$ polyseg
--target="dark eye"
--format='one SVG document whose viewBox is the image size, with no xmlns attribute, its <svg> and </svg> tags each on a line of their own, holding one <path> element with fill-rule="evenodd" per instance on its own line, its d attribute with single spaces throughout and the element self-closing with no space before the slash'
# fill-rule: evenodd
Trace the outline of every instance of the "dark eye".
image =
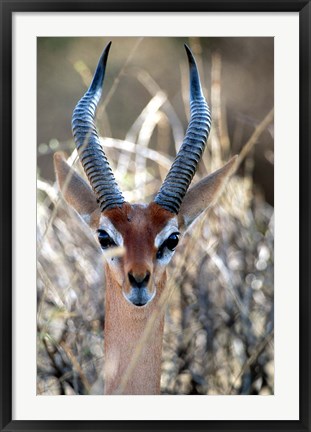
<svg viewBox="0 0 311 432">
<path fill-rule="evenodd" d="M 169 249 L 170 251 L 174 251 L 179 241 L 179 233 L 173 233 L 165 240 L 159 248 L 157 252 L 157 257 L 158 259 L 162 258 L 165 248 Z"/>
<path fill-rule="evenodd" d="M 103 230 L 98 230 L 98 236 L 99 242 L 103 250 L 104 249 L 105 249 L 116 245 L 107 232 Z"/>
<path fill-rule="evenodd" d="M 172 251 L 175 249 L 178 244 L 179 240 L 179 237 L 178 233 L 172 233 L 165 242 L 167 244 L 165 244 L 168 249 Z"/>
</svg>

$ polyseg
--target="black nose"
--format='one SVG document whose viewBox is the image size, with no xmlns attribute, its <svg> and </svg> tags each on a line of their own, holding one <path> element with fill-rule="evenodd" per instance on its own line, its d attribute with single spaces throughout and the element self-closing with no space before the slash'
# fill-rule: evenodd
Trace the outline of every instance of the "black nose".
<svg viewBox="0 0 311 432">
<path fill-rule="evenodd" d="M 150 278 L 150 272 L 146 272 L 145 274 L 135 274 L 131 272 L 129 272 L 128 275 L 129 280 L 132 287 L 140 288 L 147 285 Z"/>
</svg>

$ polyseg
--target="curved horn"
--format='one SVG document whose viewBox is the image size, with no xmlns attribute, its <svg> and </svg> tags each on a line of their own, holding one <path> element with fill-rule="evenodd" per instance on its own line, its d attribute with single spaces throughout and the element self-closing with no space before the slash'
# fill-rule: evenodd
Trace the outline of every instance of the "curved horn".
<svg viewBox="0 0 311 432">
<path fill-rule="evenodd" d="M 77 104 L 73 112 L 72 121 L 72 128 L 75 141 L 81 163 L 98 200 L 101 211 L 103 211 L 117 206 L 121 206 L 125 201 L 119 189 L 100 142 L 94 121 L 97 105 L 101 96 L 107 60 L 111 42 L 109 42 L 102 54 L 99 61 L 91 84 L 87 91 Z"/>
<path fill-rule="evenodd" d="M 191 116 L 185 137 L 178 153 L 159 191 L 154 200 L 160 206 L 173 213 L 178 214 L 181 204 L 193 177 L 204 150 L 211 126 L 211 118 L 210 111 L 202 92 L 199 75 L 194 57 L 186 44 L 185 47 L 188 58 L 190 74 L 190 106 Z"/>
</svg>

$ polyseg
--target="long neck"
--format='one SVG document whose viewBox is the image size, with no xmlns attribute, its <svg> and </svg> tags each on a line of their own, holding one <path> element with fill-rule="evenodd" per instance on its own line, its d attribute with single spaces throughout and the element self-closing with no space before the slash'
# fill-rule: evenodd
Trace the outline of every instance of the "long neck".
<svg viewBox="0 0 311 432">
<path fill-rule="evenodd" d="M 142 308 L 136 308 L 127 302 L 123 296 L 121 288 L 115 281 L 108 267 L 106 267 L 105 324 L 104 339 L 105 347 L 105 365 L 104 369 L 105 387 L 105 394 L 160 394 L 161 361 L 164 319 L 164 314 L 159 307 L 159 300 L 165 285 L 166 275 L 164 274 L 161 282 L 157 288 L 157 295 L 151 303 Z"/>
</svg>

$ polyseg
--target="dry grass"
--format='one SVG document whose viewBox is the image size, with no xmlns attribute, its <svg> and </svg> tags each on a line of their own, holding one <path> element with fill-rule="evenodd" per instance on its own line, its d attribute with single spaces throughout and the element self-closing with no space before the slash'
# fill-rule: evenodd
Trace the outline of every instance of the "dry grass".
<svg viewBox="0 0 311 432">
<path fill-rule="evenodd" d="M 238 164 L 243 163 L 243 173 L 232 177 L 216 206 L 206 212 L 190 230 L 182 241 L 168 270 L 169 279 L 166 302 L 162 305 L 166 310 L 161 386 L 163 394 L 274 394 L 273 304 L 274 280 L 273 251 L 273 209 L 258 195 L 254 195 L 252 172 L 253 164 L 252 149 L 258 137 L 274 119 L 271 111 L 254 132 L 243 149 Z M 37 394 L 86 394 L 102 392 L 102 372 L 104 361 L 103 343 L 104 335 L 104 279 L 101 250 L 89 230 L 80 219 L 59 197 L 55 187 L 41 179 L 38 183 L 38 240 L 37 389 Z M 140 71 L 138 77 L 151 94 L 151 99 L 129 131 L 124 141 L 103 138 L 103 144 L 125 196 L 130 202 L 148 200 L 156 193 L 171 162 L 171 157 L 167 156 L 171 124 L 176 148 L 180 143 L 180 123 L 166 96 L 148 76 Z M 230 157 L 230 140 L 227 133 L 221 98 L 220 76 L 221 60 L 217 55 L 213 60 L 211 97 L 214 123 L 198 177 L 223 165 Z M 155 130 L 161 142 L 160 152 L 148 147 Z M 73 143 L 63 143 L 62 148 L 68 151 L 73 148 Z M 139 361 L 139 346 L 134 361 Z"/>
</svg>

